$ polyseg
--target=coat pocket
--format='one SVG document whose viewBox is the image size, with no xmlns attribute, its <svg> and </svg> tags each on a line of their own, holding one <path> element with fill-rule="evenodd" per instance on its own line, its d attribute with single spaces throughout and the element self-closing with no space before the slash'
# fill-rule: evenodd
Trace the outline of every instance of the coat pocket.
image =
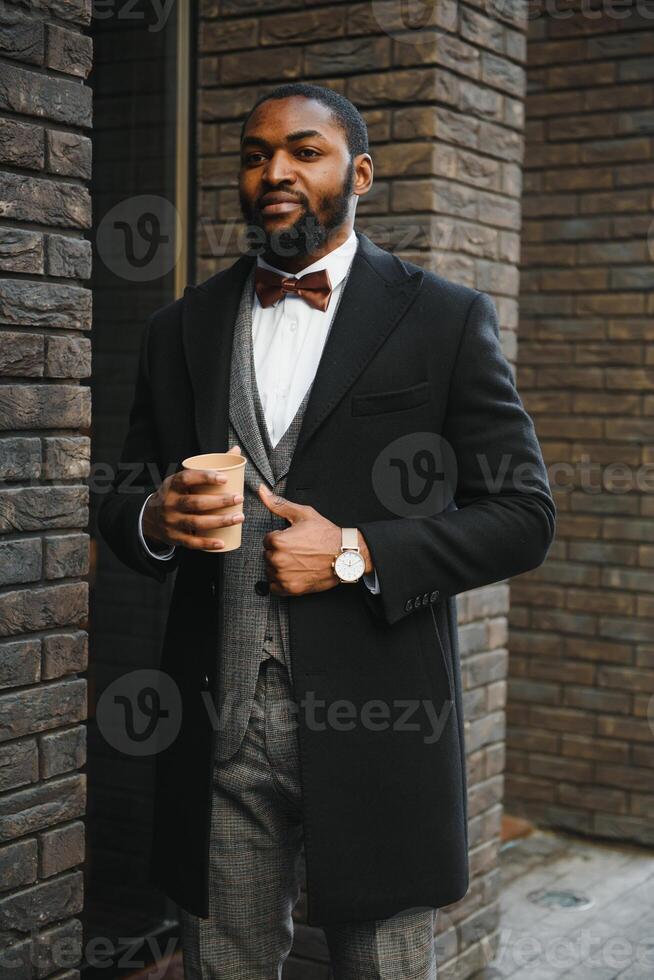
<svg viewBox="0 0 654 980">
<path fill-rule="evenodd" d="M 443 669 L 447 678 L 448 694 L 448 699 L 452 702 L 454 695 L 454 684 L 450 659 L 445 650 L 441 637 L 439 628 L 437 622 L 433 604 L 429 604 L 429 608 L 433 624 L 434 631 L 436 638 L 438 647 L 442 661 Z"/>
<path fill-rule="evenodd" d="M 351 415 L 356 416 L 362 416 L 402 410 L 415 407 L 428 402 L 431 396 L 431 387 L 430 382 L 424 381 L 406 388 L 373 392 L 351 396 Z"/>
</svg>

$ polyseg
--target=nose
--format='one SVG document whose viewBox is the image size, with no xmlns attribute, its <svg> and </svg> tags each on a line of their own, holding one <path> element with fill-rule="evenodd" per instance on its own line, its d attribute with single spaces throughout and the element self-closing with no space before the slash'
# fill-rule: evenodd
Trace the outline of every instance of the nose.
<svg viewBox="0 0 654 980">
<path fill-rule="evenodd" d="M 282 181 L 288 181 L 294 184 L 296 177 L 292 163 L 292 161 L 284 151 L 276 151 L 271 156 L 265 168 L 264 176 L 267 181 L 272 184 L 276 184 Z"/>
</svg>

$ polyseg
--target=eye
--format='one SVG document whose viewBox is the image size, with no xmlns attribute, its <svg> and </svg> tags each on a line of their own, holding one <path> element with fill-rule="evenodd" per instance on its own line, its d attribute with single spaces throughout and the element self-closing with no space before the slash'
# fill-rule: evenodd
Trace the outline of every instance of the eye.
<svg viewBox="0 0 654 980">
<path fill-rule="evenodd" d="M 306 147 L 305 148 L 301 148 L 298 152 L 299 153 L 307 153 L 311 154 L 315 156 L 319 156 L 320 154 L 316 151 L 310 148 Z"/>
<path fill-rule="evenodd" d="M 256 152 L 248 154 L 244 157 L 244 163 L 246 164 L 254 162 L 253 157 L 263 157 L 263 153 L 259 152 Z"/>
</svg>

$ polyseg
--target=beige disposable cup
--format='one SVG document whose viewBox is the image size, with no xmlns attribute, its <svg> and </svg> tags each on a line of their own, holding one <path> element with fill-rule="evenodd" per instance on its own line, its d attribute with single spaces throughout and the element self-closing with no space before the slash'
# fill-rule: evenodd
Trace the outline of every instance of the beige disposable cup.
<svg viewBox="0 0 654 980">
<path fill-rule="evenodd" d="M 242 455 L 230 453 L 210 453 L 188 457 L 181 462 L 184 469 L 215 471 L 225 475 L 227 479 L 225 483 L 216 483 L 198 484 L 192 492 L 212 494 L 244 494 L 244 480 L 246 460 Z M 224 541 L 224 547 L 216 550 L 210 549 L 200 549 L 204 551 L 217 554 L 239 548 L 241 544 L 242 530 L 242 521 L 234 524 L 207 529 L 203 535 L 209 538 L 218 538 Z M 202 511 L 203 514 L 218 514 L 224 516 L 243 512 L 243 501 L 214 511 Z"/>
</svg>

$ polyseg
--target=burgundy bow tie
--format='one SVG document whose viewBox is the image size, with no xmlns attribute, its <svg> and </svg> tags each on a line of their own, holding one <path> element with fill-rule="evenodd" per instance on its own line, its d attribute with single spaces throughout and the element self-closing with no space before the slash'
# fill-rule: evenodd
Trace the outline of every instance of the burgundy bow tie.
<svg viewBox="0 0 654 980">
<path fill-rule="evenodd" d="M 262 307 L 266 308 L 271 306 L 287 293 L 294 293 L 307 302 L 310 306 L 325 312 L 329 304 L 332 291 L 330 279 L 326 269 L 311 273 L 299 278 L 281 275 L 264 267 L 257 266 L 255 270 L 255 290 Z"/>
</svg>

